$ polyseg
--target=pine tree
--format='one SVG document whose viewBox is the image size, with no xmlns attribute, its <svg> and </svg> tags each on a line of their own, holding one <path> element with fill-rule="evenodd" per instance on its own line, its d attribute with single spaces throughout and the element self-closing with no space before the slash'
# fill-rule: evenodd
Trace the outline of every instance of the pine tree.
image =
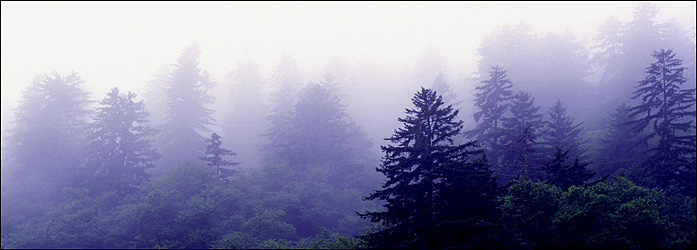
<svg viewBox="0 0 697 250">
<path fill-rule="evenodd" d="M 198 60 L 200 51 L 194 43 L 186 48 L 178 59 L 174 69 L 170 73 L 165 91 L 168 103 L 167 119 L 160 129 L 161 133 L 160 143 L 163 157 L 159 165 L 167 168 L 185 161 L 198 161 L 198 156 L 202 155 L 201 149 L 205 148 L 205 138 L 199 133 L 211 131 L 206 127 L 214 122 L 212 115 L 213 111 L 205 106 L 212 104 L 213 98 L 206 92 L 212 85 L 206 72 L 198 68 Z"/>
<path fill-rule="evenodd" d="M 474 118 L 477 123 L 477 127 L 467 133 L 471 137 L 476 138 L 483 147 L 489 160 L 489 162 L 495 165 L 501 165 L 500 157 L 502 154 L 501 150 L 502 124 L 502 120 L 510 104 L 509 102 L 513 97 L 513 92 L 511 91 L 512 83 L 507 77 L 506 71 L 501 67 L 497 65 L 491 68 L 490 75 L 490 79 L 481 82 L 484 84 L 476 87 L 480 92 L 476 94 L 475 104 L 480 110 L 474 114 Z"/>
<path fill-rule="evenodd" d="M 221 157 L 226 156 L 233 156 L 237 154 L 227 149 L 221 147 L 222 142 L 220 136 L 216 133 L 212 133 L 211 138 L 205 141 L 209 143 L 206 148 L 205 155 L 202 157 L 198 157 L 202 160 L 205 161 L 207 165 L 216 169 L 216 174 L 219 178 L 224 179 L 233 175 L 234 171 L 225 167 L 231 167 L 239 164 L 239 163 L 226 160 Z"/>
<path fill-rule="evenodd" d="M 493 211 L 493 194 L 495 183 L 486 163 L 480 158 L 482 151 L 476 147 L 474 140 L 460 145 L 455 145 L 452 139 L 460 133 L 463 122 L 454 120 L 458 113 L 452 106 L 443 107 L 442 97 L 438 96 L 433 90 L 421 88 L 412 99 L 415 109 L 406 109 L 407 117 L 397 119 L 405 126 L 396 130 L 394 135 L 386 139 L 395 144 L 380 147 L 385 154 L 381 166 L 376 169 L 388 178 L 381 188 L 363 199 L 368 200 L 382 200 L 386 202 L 384 211 L 358 213 L 360 216 L 382 224 L 385 229 L 362 236 L 370 246 L 382 248 L 431 248 L 454 247 L 468 237 L 472 237 L 475 228 L 486 216 L 476 217 L 479 212 Z"/>
<path fill-rule="evenodd" d="M 552 108 L 548 111 L 549 120 L 545 122 L 546 128 L 542 135 L 545 140 L 544 144 L 548 146 L 551 152 L 554 148 L 558 147 L 569 151 L 569 157 L 571 158 L 582 157 L 586 150 L 586 148 L 582 146 L 582 142 L 580 136 L 582 123 L 574 124 L 574 119 L 569 116 L 566 111 L 566 108 L 559 99 Z"/>
<path fill-rule="evenodd" d="M 155 166 L 151 163 L 160 155 L 154 150 L 148 137 L 153 136 L 156 132 L 146 125 L 148 114 L 142 101 L 134 101 L 136 95 L 130 92 L 126 94 L 120 93 L 118 88 L 113 88 L 100 103 L 102 107 L 97 108 L 97 113 L 94 121 L 90 125 L 91 132 L 85 167 L 87 178 L 87 186 L 91 188 L 91 193 L 97 195 L 109 191 L 115 191 L 122 195 L 136 192 L 139 185 L 146 181 L 149 175 L 144 171 Z"/>
<path fill-rule="evenodd" d="M 695 89 L 681 89 L 681 85 L 687 80 L 682 76 L 686 68 L 681 66 L 683 61 L 675 58 L 675 54 L 670 50 L 662 49 L 651 54 L 657 61 L 645 70 L 647 74 L 644 80 L 638 82 L 633 98 L 642 100 L 640 104 L 631 108 L 632 126 L 632 131 L 636 133 L 649 129 L 650 133 L 641 138 L 640 142 L 649 146 L 648 151 L 650 157 L 647 163 L 650 171 L 648 175 L 656 178 L 660 185 L 666 186 L 675 180 L 687 192 L 695 192 L 695 146 L 696 140 L 694 119 L 696 115 L 692 108 L 695 104 Z M 656 143 L 651 142 L 655 139 Z"/>
<path fill-rule="evenodd" d="M 539 112 L 540 106 L 534 106 L 534 100 L 528 92 L 520 91 L 515 94 L 510 110 L 512 116 L 502 118 L 502 129 L 504 133 L 501 144 L 503 149 L 499 183 L 506 183 L 513 177 L 519 176 L 528 179 L 540 179 L 539 168 L 543 160 L 539 138 L 543 123 L 541 119 L 542 115 Z"/>
</svg>

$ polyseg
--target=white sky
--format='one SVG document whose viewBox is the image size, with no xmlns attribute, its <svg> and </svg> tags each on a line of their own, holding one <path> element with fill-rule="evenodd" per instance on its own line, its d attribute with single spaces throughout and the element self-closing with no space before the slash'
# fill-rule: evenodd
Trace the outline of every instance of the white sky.
<svg viewBox="0 0 697 250">
<path fill-rule="evenodd" d="M 22 90 L 27 87 L 35 75 L 56 71 L 65 75 L 75 70 L 87 83 L 87 89 L 92 92 L 92 99 L 98 100 L 113 86 L 142 94 L 148 81 L 165 65 L 172 64 L 185 46 L 196 41 L 202 50 L 200 65 L 215 81 L 231 70 L 237 60 L 251 59 L 259 63 L 263 74 L 268 75 L 278 62 L 282 53 L 287 52 L 306 70 L 318 70 L 336 56 L 351 62 L 365 59 L 391 67 L 412 67 L 429 44 L 437 48 L 455 71 L 472 72 L 477 61 L 476 51 L 484 35 L 507 23 L 514 25 L 523 19 L 537 32 L 569 30 L 585 41 L 594 37 L 599 25 L 609 16 L 615 16 L 624 21 L 629 21 L 637 2 L 1 2 L 2 47 L 1 56 L 2 118 L 5 125 L 8 111 L 15 106 Z M 659 13 L 656 21 L 664 22 L 674 18 L 690 29 L 695 26 L 695 1 L 685 2 L 657 2 Z"/>
</svg>

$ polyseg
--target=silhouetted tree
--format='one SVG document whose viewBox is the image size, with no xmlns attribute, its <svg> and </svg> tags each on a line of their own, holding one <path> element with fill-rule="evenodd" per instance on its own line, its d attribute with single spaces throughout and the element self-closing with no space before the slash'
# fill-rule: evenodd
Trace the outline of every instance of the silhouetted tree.
<svg viewBox="0 0 697 250">
<path fill-rule="evenodd" d="M 206 148 L 205 156 L 199 158 L 204 161 L 205 161 L 207 165 L 216 169 L 216 174 L 219 178 L 224 179 L 234 174 L 233 170 L 226 168 L 227 167 L 231 167 L 239 164 L 239 163 L 226 160 L 221 157 L 226 156 L 233 156 L 237 154 L 227 149 L 221 147 L 222 142 L 220 136 L 216 133 L 212 133 L 211 138 L 205 141 L 209 143 Z"/>
<path fill-rule="evenodd" d="M 644 80 L 638 82 L 633 98 L 642 100 L 640 104 L 631 108 L 632 125 L 632 131 L 636 133 L 649 129 L 650 133 L 641 138 L 640 142 L 649 145 L 648 151 L 650 155 L 648 166 L 650 170 L 649 175 L 655 177 L 661 186 L 667 186 L 673 181 L 677 181 L 684 189 L 683 191 L 694 193 L 695 189 L 695 146 L 696 140 L 694 118 L 696 114 L 692 111 L 692 107 L 695 103 L 695 89 L 681 89 L 681 85 L 686 81 L 683 75 L 685 69 L 682 65 L 682 60 L 675 58 L 675 54 L 670 50 L 661 49 L 652 54 L 656 61 L 646 68 L 646 76 Z M 652 143 L 651 139 L 657 139 L 656 144 Z"/>
<path fill-rule="evenodd" d="M 85 185 L 90 188 L 91 193 L 97 195 L 110 191 L 115 191 L 121 195 L 136 192 L 140 184 L 148 179 L 145 169 L 154 167 L 152 161 L 160 156 L 151 145 L 149 137 L 154 135 L 155 131 L 146 125 L 148 114 L 142 101 L 135 102 L 136 95 L 130 92 L 126 94 L 120 93 L 118 88 L 113 88 L 100 103 L 102 107 L 97 108 L 97 113 L 94 121 L 90 126 L 89 145 L 85 167 L 87 177 Z"/>
<path fill-rule="evenodd" d="M 474 229 L 486 223 L 487 213 L 493 210 L 493 193 L 495 189 L 495 183 L 486 163 L 480 159 L 482 151 L 475 146 L 474 141 L 459 145 L 454 145 L 453 138 L 460 133 L 463 121 L 455 121 L 458 110 L 453 110 L 451 106 L 443 107 L 442 97 L 438 96 L 433 90 L 421 88 L 412 99 L 415 109 L 406 109 L 407 117 L 397 119 L 405 126 L 396 130 L 394 135 L 386 140 L 396 144 L 381 147 L 385 154 L 381 166 L 376 170 L 388 177 L 381 190 L 376 191 L 363 199 L 370 200 L 385 200 L 385 211 L 367 211 L 358 215 L 382 223 L 384 229 L 363 236 L 370 246 L 382 248 L 437 248 L 476 244 L 466 240 L 479 232 Z"/>
<path fill-rule="evenodd" d="M 212 96 L 207 94 L 207 90 L 212 86 L 207 73 L 198 67 L 199 49 L 194 43 L 186 48 L 178 59 L 175 67 L 170 74 L 164 91 L 168 102 L 167 118 L 161 129 L 161 149 L 163 156 L 160 164 L 167 168 L 184 161 L 191 161 L 196 162 L 205 147 L 205 138 L 199 133 L 211 131 L 206 126 L 212 124 L 213 120 L 212 115 L 213 111 L 205 106 L 212 104 Z"/>
<path fill-rule="evenodd" d="M 568 163 L 570 151 L 569 150 L 565 150 L 559 147 L 555 147 L 554 157 L 547 162 L 543 168 L 546 174 L 547 183 L 559 187 L 563 190 L 565 190 L 571 186 L 577 185 L 581 185 L 587 182 L 594 174 L 593 172 L 586 169 L 587 163 L 580 163 L 577 155 L 572 165 L 569 161 Z"/>
</svg>

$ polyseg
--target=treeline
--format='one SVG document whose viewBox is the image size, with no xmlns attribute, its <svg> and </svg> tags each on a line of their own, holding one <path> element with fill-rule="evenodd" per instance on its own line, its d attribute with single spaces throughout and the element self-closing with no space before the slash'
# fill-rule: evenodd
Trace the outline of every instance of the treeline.
<svg viewBox="0 0 697 250">
<path fill-rule="evenodd" d="M 172 67 L 158 75 L 143 99 L 115 87 L 95 103 L 77 73 L 38 75 L 24 93 L 15 113 L 15 123 L 2 154 L 2 248 L 560 248 L 695 248 L 696 217 L 694 44 L 684 39 L 685 32 L 673 23 L 657 24 L 652 21 L 658 9 L 649 3 L 637 5 L 633 21 L 623 23 L 611 18 L 600 30 L 598 52 L 592 57 L 570 34 L 535 36 L 523 25 L 494 32 L 482 42 L 472 118 L 461 114 L 463 102 L 450 86 L 437 57 L 427 55 L 415 78 L 419 85 L 432 82 L 432 87 L 418 90 L 394 134 L 381 143 L 382 161 L 370 149 L 372 141 L 347 110 L 342 91 L 352 83 L 343 64 L 330 64 L 319 81 L 303 84 L 294 61 L 284 56 L 272 75 L 273 91 L 266 97 L 257 65 L 250 61 L 239 63 L 223 83 L 231 86 L 224 107 L 213 110 L 215 84 L 198 64 L 199 47 L 187 46 Z M 597 83 L 586 80 L 595 65 L 600 69 Z M 216 128 L 215 112 L 224 112 Z M 370 93 L 375 96 L 388 96 L 395 93 Z M 470 119 L 475 126 L 464 127 Z"/>
<path fill-rule="evenodd" d="M 123 93 L 115 87 L 91 110 L 88 95 L 82 88 L 83 82 L 76 73 L 65 76 L 56 73 L 38 76 L 24 95 L 17 112 L 16 126 L 3 162 L 2 245 L 9 248 L 251 248 L 289 246 L 308 247 L 335 244 L 356 244 L 355 239 L 340 238 L 340 235 L 357 235 L 371 226 L 370 222 L 357 218 L 355 211 L 376 208 L 375 204 L 361 202 L 361 197 L 379 183 L 380 177 L 373 170 L 375 163 L 369 149 L 370 143 L 362 130 L 348 115 L 334 89 L 334 79 L 329 73 L 319 82 L 309 84 L 297 92 L 297 100 L 278 98 L 268 118 L 272 127 L 263 135 L 268 141 L 263 167 L 256 169 L 240 169 L 235 159 L 236 153 L 223 147 L 223 137 L 208 129 L 213 120 L 205 85 L 209 84 L 206 73 L 198 68 L 198 48 L 192 45 L 186 48 L 165 80 L 162 97 L 165 101 L 166 119 L 155 128 L 150 127 L 144 101 L 131 92 Z M 288 96 L 289 92 L 279 89 L 279 97 Z"/>
</svg>

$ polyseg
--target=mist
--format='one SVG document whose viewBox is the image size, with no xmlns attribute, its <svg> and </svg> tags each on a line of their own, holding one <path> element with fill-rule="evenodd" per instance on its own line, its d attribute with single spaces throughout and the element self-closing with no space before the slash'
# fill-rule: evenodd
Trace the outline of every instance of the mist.
<svg viewBox="0 0 697 250">
<path fill-rule="evenodd" d="M 695 244 L 695 2 L 132 2 L 2 2 L 2 248 L 437 248 L 470 247 L 533 248 L 588 247 L 686 248 Z M 660 78 L 666 91 L 651 92 Z M 634 235 L 626 227 L 638 227 Z"/>
</svg>

